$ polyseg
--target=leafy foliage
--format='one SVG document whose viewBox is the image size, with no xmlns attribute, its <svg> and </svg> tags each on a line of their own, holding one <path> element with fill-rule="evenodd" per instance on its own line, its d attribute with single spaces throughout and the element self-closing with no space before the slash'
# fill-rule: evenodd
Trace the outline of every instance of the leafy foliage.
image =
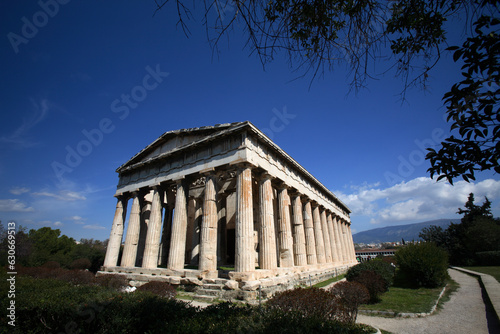
<svg viewBox="0 0 500 334">
<path fill-rule="evenodd" d="M 305 317 L 295 312 L 284 312 L 268 308 L 261 309 L 250 305 L 241 306 L 230 303 L 222 303 L 202 309 L 175 299 L 166 299 L 149 293 L 138 291 L 131 293 L 124 293 L 101 286 L 82 284 L 76 286 L 67 282 L 51 279 L 41 279 L 25 276 L 18 276 L 16 281 L 16 322 L 16 327 L 7 326 L 7 321 L 0 322 L 0 332 L 19 333 L 135 333 L 214 333 L 275 333 L 279 332 L 294 333 L 335 333 L 358 334 L 371 333 L 371 329 L 362 325 L 348 324 L 312 317 Z M 8 283 L 5 271 L 0 274 L 0 290 L 8 291 Z M 0 296 L 0 307 L 5 309 L 10 303 L 6 293 Z"/>
<path fill-rule="evenodd" d="M 474 204 L 474 196 L 471 192 L 469 196 L 464 209 L 459 208 L 458 213 L 463 215 L 460 224 L 451 224 L 446 230 L 433 226 L 427 229 L 423 229 L 419 236 L 425 241 L 432 242 L 446 250 L 449 254 L 450 263 L 454 265 L 472 265 L 479 260 L 477 253 L 481 252 L 500 251 L 500 219 L 492 217 L 491 210 L 491 202 L 486 198 L 484 203 L 481 205 Z"/>
<path fill-rule="evenodd" d="M 156 281 L 151 281 L 139 287 L 137 290 L 142 291 L 147 291 L 152 293 L 160 297 L 169 298 L 174 298 L 176 295 L 176 291 L 174 287 L 170 284 L 166 282 Z"/>
<path fill-rule="evenodd" d="M 455 61 L 463 61 L 462 72 L 463 80 L 453 85 L 450 92 L 444 95 L 445 104 L 447 109 L 447 119 L 451 124 L 451 130 L 457 130 L 459 137 L 451 136 L 441 143 L 442 147 L 437 151 L 429 147 L 426 159 L 430 160 L 431 166 L 428 170 L 431 176 L 438 175 L 438 180 L 445 178 L 452 184 L 455 177 L 462 176 L 465 181 L 475 180 L 475 171 L 479 171 L 492 169 L 500 174 L 500 107 L 499 103 L 500 93 L 500 37 L 498 27 L 500 22 L 498 18 L 483 15 L 475 23 L 475 35 L 468 38 L 461 47 L 455 46 L 447 49 L 454 52 L 453 57 Z"/>
<path fill-rule="evenodd" d="M 359 306 L 368 302 L 370 298 L 369 292 L 363 284 L 356 282 L 342 281 L 336 284 L 329 290 L 334 294 L 340 298 L 340 303 L 342 304 L 343 308 L 346 313 L 348 322 L 355 323 L 357 317 Z"/>
<path fill-rule="evenodd" d="M 204 0 L 205 9 L 204 20 L 208 38 L 216 50 L 222 37 L 228 37 L 231 30 L 243 30 L 247 40 L 245 44 L 261 61 L 264 66 L 285 52 L 292 70 L 304 70 L 304 75 L 312 72 L 312 80 L 327 70 L 333 71 L 339 66 L 347 67 L 351 76 L 351 86 L 357 90 L 365 86 L 368 80 L 394 69 L 397 76 L 403 79 L 403 98 L 407 88 L 413 85 L 425 87 L 431 70 L 438 62 L 445 51 L 454 52 L 454 61 L 464 61 L 463 69 L 464 80 L 454 85 L 444 97 L 451 129 L 458 131 L 458 136 L 452 135 L 441 143 L 442 147 L 437 151 L 430 147 L 426 158 L 430 161 L 429 173 L 452 182 L 454 178 L 462 176 L 466 181 L 475 179 L 475 172 L 492 169 L 499 173 L 499 124 L 500 40 L 497 27 L 500 5 L 499 0 L 445 0 L 439 1 L 417 0 L 385 1 L 377 0 L 339 1 L 313 0 L 284 0 L 254 1 Z M 446 23 L 455 19 L 463 20 L 474 32 L 459 46 L 448 47 Z M 154 0 L 158 11 L 169 3 L 176 7 L 180 24 L 188 34 L 187 21 L 192 19 L 195 6 L 186 0 L 160 1 Z M 379 63 L 387 63 L 387 71 L 380 71 Z"/>
<path fill-rule="evenodd" d="M 395 255 L 397 259 L 399 267 L 398 275 L 403 275 L 415 287 L 421 287 L 432 288 L 442 286 L 445 282 L 448 276 L 447 272 L 448 266 L 448 253 L 433 243 L 425 242 L 418 244 L 411 244 L 397 250 Z"/>
<path fill-rule="evenodd" d="M 357 282 L 365 286 L 369 294 L 369 303 L 377 303 L 380 299 L 380 294 L 384 292 L 388 291 L 388 286 L 387 288 L 386 283 L 381 275 L 372 270 L 364 270 L 354 277 L 352 279 L 353 282 Z"/>
<path fill-rule="evenodd" d="M 395 268 L 391 264 L 379 259 L 375 259 L 370 261 L 360 263 L 350 268 L 349 269 L 346 275 L 346 279 L 349 281 L 355 281 L 355 278 L 365 271 L 372 271 L 380 275 L 384 282 L 384 291 L 386 291 L 393 282 L 395 272 Z"/>
<path fill-rule="evenodd" d="M 106 242 L 90 239 L 81 239 L 79 244 L 73 239 L 61 234 L 60 229 L 52 229 L 49 227 L 43 227 L 37 230 L 32 229 L 28 232 L 21 225 L 16 232 L 16 263 L 25 266 L 48 266 L 52 268 L 57 268 L 88 269 L 93 272 L 98 271 L 104 260 L 106 248 Z M 4 227 L 0 223 L 0 265 L 6 265 L 7 258 L 8 244 L 7 234 Z"/>
</svg>

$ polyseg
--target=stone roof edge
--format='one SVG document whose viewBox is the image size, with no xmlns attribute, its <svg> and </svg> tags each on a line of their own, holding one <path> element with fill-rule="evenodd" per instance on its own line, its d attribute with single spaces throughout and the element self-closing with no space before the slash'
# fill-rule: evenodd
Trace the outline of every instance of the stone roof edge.
<svg viewBox="0 0 500 334">
<path fill-rule="evenodd" d="M 220 130 L 240 126 L 246 122 L 234 122 L 230 123 L 217 124 L 213 126 L 205 126 L 201 127 L 180 129 L 168 131 L 159 136 L 156 140 L 137 153 L 126 162 L 117 168 L 116 171 L 118 173 L 127 169 L 127 167 L 133 167 L 137 164 L 131 163 L 147 151 L 154 147 L 161 141 L 166 137 L 171 135 L 191 132 L 195 132 L 208 130 L 213 129 Z M 204 139 L 191 143 L 188 146 L 205 140 Z"/>
<path fill-rule="evenodd" d="M 303 173 L 317 185 L 329 195 L 331 196 L 350 213 L 352 212 L 348 206 L 344 203 L 331 191 L 325 186 L 294 159 L 287 153 L 276 144 L 266 135 L 250 122 L 248 121 L 243 123 L 248 123 L 251 128 L 254 132 L 256 134 L 279 153 L 295 167 L 301 172 Z"/>
</svg>

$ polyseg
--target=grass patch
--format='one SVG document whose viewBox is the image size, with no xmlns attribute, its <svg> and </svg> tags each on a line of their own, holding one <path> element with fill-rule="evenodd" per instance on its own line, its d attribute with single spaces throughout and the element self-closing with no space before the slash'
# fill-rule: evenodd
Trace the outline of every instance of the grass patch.
<svg viewBox="0 0 500 334">
<path fill-rule="evenodd" d="M 344 278 L 345 276 L 345 274 L 341 274 L 341 275 L 336 276 L 329 279 L 325 281 L 317 283 L 318 284 L 313 285 L 313 287 L 320 288 L 324 287 L 330 284 L 338 281 Z"/>
<path fill-rule="evenodd" d="M 499 283 L 500 281 L 500 266 L 476 266 L 472 267 L 461 267 L 468 270 L 475 271 L 480 273 L 487 274 L 493 276 Z"/>
<path fill-rule="evenodd" d="M 381 301 L 375 304 L 363 305 L 359 308 L 362 310 L 368 310 L 385 311 L 403 313 L 423 313 L 430 312 L 432 308 L 435 304 L 443 288 L 436 288 L 430 289 L 426 288 L 412 289 L 397 287 L 390 287 L 388 292 L 385 293 L 380 296 Z"/>
</svg>

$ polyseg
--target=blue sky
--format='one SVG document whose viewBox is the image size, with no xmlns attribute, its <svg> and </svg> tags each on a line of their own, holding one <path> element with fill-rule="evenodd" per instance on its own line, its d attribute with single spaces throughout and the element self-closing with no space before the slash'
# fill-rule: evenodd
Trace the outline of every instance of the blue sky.
<svg viewBox="0 0 500 334">
<path fill-rule="evenodd" d="M 457 180 L 454 186 L 431 180 L 426 172 L 429 163 L 423 160 L 425 146 L 433 145 L 448 135 L 449 127 L 443 119 L 442 95 L 459 79 L 459 67 L 446 55 L 431 74 L 427 91 L 416 88 L 407 91 L 407 101 L 401 103 L 402 82 L 390 72 L 369 83 L 368 87 L 357 94 L 349 93 L 348 73 L 341 67 L 310 84 L 309 78 L 294 80 L 300 74 L 291 72 L 284 58 L 279 58 L 263 70 L 259 60 L 246 49 L 240 34 L 234 32 L 230 44 L 224 43 L 219 54 L 214 55 L 207 41 L 200 12 L 189 25 L 192 34 L 187 38 L 176 24 L 177 17 L 173 7 L 166 7 L 154 16 L 154 1 L 118 2 L 43 0 L 39 2 L 4 2 L 0 5 L 1 39 L 0 194 L 0 219 L 4 223 L 12 220 L 28 228 L 52 227 L 75 239 L 90 238 L 103 240 L 108 238 L 116 204 L 114 193 L 118 179 L 115 169 L 166 131 L 214 124 L 249 120 L 264 132 L 350 207 L 353 231 L 441 218 L 457 218 L 456 209 L 463 206 L 471 191 L 480 202 L 485 195 L 491 200 L 495 217 L 500 215 L 500 177 L 492 172 L 480 173 L 472 184 Z M 382 74 L 384 68 L 381 64 L 376 70 Z"/>
</svg>

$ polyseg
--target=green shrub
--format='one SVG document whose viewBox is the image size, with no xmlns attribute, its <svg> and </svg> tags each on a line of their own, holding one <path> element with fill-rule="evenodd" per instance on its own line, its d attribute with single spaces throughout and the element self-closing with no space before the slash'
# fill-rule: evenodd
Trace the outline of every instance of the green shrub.
<svg viewBox="0 0 500 334">
<path fill-rule="evenodd" d="M 85 258 L 80 258 L 73 261 L 70 266 L 71 269 L 75 269 L 84 270 L 89 269 L 92 265 L 91 261 L 89 259 Z"/>
<path fill-rule="evenodd" d="M 335 284 L 330 290 L 332 293 L 340 298 L 340 302 L 344 311 L 345 317 L 344 322 L 355 323 L 357 317 L 358 311 L 360 305 L 368 302 L 370 298 L 369 292 L 363 284 L 356 282 L 342 281 Z"/>
<path fill-rule="evenodd" d="M 329 291 L 312 287 L 313 288 L 298 288 L 281 292 L 274 295 L 271 299 L 267 301 L 266 305 L 272 309 L 284 312 L 299 312 L 305 317 L 315 317 L 327 320 L 338 319 L 342 316 L 342 312 L 340 302 L 340 298 Z"/>
<path fill-rule="evenodd" d="M 106 274 L 96 277 L 96 284 L 111 289 L 118 290 L 120 289 L 128 286 L 128 281 L 124 276 L 116 274 Z"/>
<path fill-rule="evenodd" d="M 354 277 L 353 282 L 357 282 L 365 286 L 368 291 L 369 295 L 369 303 L 376 303 L 380 301 L 379 295 L 384 292 L 388 290 L 385 280 L 379 274 L 374 271 L 370 270 L 365 270 L 358 275 Z"/>
<path fill-rule="evenodd" d="M 373 271 L 382 277 L 384 281 L 384 291 L 386 291 L 393 283 L 395 272 L 395 268 L 391 264 L 384 261 L 377 259 L 369 261 L 360 263 L 350 268 L 349 269 L 346 275 L 346 279 L 349 281 L 355 281 L 355 277 L 359 275 L 364 271 Z"/>
<path fill-rule="evenodd" d="M 432 243 L 428 242 L 417 244 L 411 244 L 399 249 L 395 254 L 399 267 L 398 275 L 402 275 L 415 287 L 421 287 L 432 288 L 444 285 L 448 276 L 447 272 L 448 266 L 448 255 L 446 251 Z"/>
<path fill-rule="evenodd" d="M 175 289 L 172 285 L 167 282 L 155 281 L 151 281 L 137 288 L 137 291 L 147 291 L 152 293 L 160 297 L 169 298 L 175 298 L 176 294 L 176 290 Z"/>
<path fill-rule="evenodd" d="M 500 251 L 485 251 L 483 252 L 478 252 L 475 254 L 476 258 L 476 261 L 477 265 L 484 266 L 500 266 Z"/>
</svg>

